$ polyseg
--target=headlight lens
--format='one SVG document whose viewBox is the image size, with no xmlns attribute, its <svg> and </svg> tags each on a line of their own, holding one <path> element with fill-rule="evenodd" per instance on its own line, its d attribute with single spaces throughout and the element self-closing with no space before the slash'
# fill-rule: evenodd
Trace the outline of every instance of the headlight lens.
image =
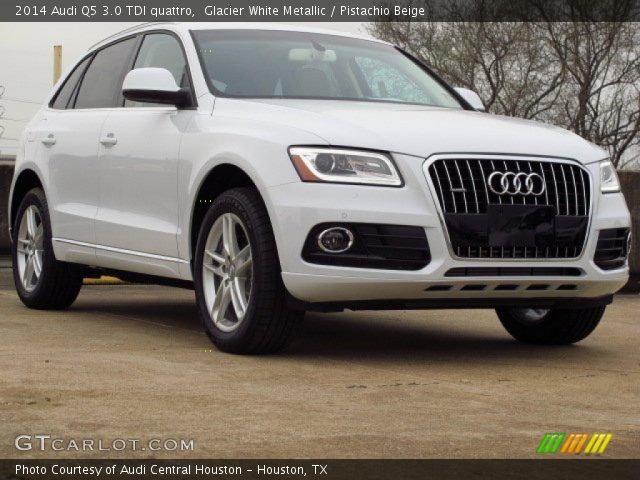
<svg viewBox="0 0 640 480">
<path fill-rule="evenodd" d="M 330 182 L 390 186 L 402 186 L 402 180 L 390 157 L 381 153 L 341 149 L 306 147 L 290 147 L 289 153 L 295 167 L 302 180 L 310 182 Z"/>
<path fill-rule="evenodd" d="M 601 192 L 604 193 L 611 193 L 620 191 L 620 185 L 618 177 L 614 165 L 608 160 L 600 162 Z"/>
</svg>

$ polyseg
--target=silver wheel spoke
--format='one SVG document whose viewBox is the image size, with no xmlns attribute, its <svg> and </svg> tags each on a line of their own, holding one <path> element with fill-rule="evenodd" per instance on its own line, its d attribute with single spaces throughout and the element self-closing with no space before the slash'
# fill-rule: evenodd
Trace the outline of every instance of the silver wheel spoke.
<svg viewBox="0 0 640 480">
<path fill-rule="evenodd" d="M 207 270 L 211 272 L 215 275 L 221 277 L 225 274 L 223 272 L 221 267 L 212 265 L 210 264 L 204 264 L 203 267 Z"/>
<path fill-rule="evenodd" d="M 235 229 L 235 223 L 232 217 L 228 214 L 223 214 L 223 244 L 225 253 L 228 257 L 233 258 L 237 255 L 238 247 Z"/>
<path fill-rule="evenodd" d="M 22 216 L 17 234 L 17 242 L 16 249 L 18 254 L 16 258 L 16 267 L 24 289 L 29 292 L 33 291 L 37 286 L 43 271 L 44 253 L 44 226 L 42 222 L 42 216 L 37 206 L 31 204 L 24 212 Z"/>
<path fill-rule="evenodd" d="M 244 288 L 240 284 L 240 280 L 236 278 L 232 281 L 231 286 L 231 296 L 234 310 L 239 321 L 244 317 L 246 310 L 246 301 L 244 292 Z"/>
<path fill-rule="evenodd" d="M 44 232 L 44 228 L 42 222 L 37 228 L 36 233 L 34 237 L 34 241 L 35 245 L 39 248 L 42 248 L 43 244 Z"/>
<path fill-rule="evenodd" d="M 238 254 L 234 260 L 236 267 L 236 276 L 245 276 L 244 274 L 251 269 L 252 265 L 252 259 L 251 250 L 249 244 L 238 253 Z"/>
<path fill-rule="evenodd" d="M 42 272 L 42 260 L 41 253 L 36 251 L 32 257 L 33 263 L 34 272 L 37 280 L 40 276 Z"/>
<path fill-rule="evenodd" d="M 224 257 L 220 254 L 212 250 L 205 250 L 205 255 L 209 257 L 214 263 L 205 263 L 203 268 L 205 268 L 213 273 L 218 276 L 223 276 L 224 274 L 222 267 L 225 263 Z"/>
<path fill-rule="evenodd" d="M 37 231 L 36 212 L 35 207 L 29 207 L 26 212 L 27 218 L 27 231 L 30 239 L 35 239 Z"/>
<path fill-rule="evenodd" d="M 236 271 L 236 275 L 242 277 L 246 276 L 244 272 L 250 272 L 250 271 L 252 267 L 252 257 L 249 257 L 247 260 L 237 266 Z"/>
<path fill-rule="evenodd" d="M 222 283 L 216 292 L 211 312 L 211 317 L 214 323 L 218 325 L 224 321 L 224 316 L 229 306 L 231 298 L 231 293 L 228 284 Z"/>
<path fill-rule="evenodd" d="M 18 238 L 17 245 L 17 251 L 22 254 L 25 255 L 29 254 L 28 249 L 30 246 L 31 242 L 28 240 L 24 238 Z"/>
<path fill-rule="evenodd" d="M 219 265 L 225 264 L 225 260 L 223 255 L 219 253 L 212 250 L 205 250 L 205 254 L 208 256 Z"/>
<path fill-rule="evenodd" d="M 25 287 L 29 287 L 30 286 L 34 271 L 34 262 L 33 257 L 29 257 L 26 262 L 26 264 L 23 275 L 23 283 Z"/>
<path fill-rule="evenodd" d="M 529 324 L 535 324 L 540 322 L 546 317 L 550 310 L 549 309 L 535 308 L 523 308 L 512 310 L 514 314 L 522 323 Z"/>
</svg>

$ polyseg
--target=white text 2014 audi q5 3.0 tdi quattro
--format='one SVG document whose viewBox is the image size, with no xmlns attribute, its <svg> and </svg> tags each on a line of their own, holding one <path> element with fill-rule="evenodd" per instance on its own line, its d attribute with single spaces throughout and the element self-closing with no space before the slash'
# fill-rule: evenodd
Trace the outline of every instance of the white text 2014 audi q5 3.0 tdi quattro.
<svg viewBox="0 0 640 480">
<path fill-rule="evenodd" d="M 24 133 L 17 160 L 10 205 L 15 283 L 20 299 L 31 308 L 67 308 L 77 297 L 83 277 L 106 272 L 126 280 L 150 279 L 158 283 L 193 285 L 206 332 L 221 350 L 242 353 L 270 352 L 284 347 L 305 310 L 469 308 L 495 308 L 504 327 L 519 341 L 544 344 L 568 344 L 585 338 L 597 325 L 613 295 L 627 280 L 630 217 L 613 168 L 604 150 L 565 130 L 548 125 L 486 114 L 476 93 L 452 88 L 409 54 L 389 44 L 363 37 L 279 26 L 187 24 L 153 24 L 130 29 L 96 44 L 60 81 Z"/>
</svg>

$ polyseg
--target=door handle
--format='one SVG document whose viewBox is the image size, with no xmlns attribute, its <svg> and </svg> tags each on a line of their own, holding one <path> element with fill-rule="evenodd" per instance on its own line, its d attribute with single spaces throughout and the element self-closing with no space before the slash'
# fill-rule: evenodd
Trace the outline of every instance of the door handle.
<svg viewBox="0 0 640 480">
<path fill-rule="evenodd" d="M 44 145 L 49 147 L 54 145 L 56 142 L 55 136 L 53 133 L 49 133 L 45 138 L 41 140 Z"/>
<path fill-rule="evenodd" d="M 117 140 L 114 134 L 112 133 L 108 133 L 100 139 L 100 143 L 105 146 L 113 146 L 117 144 Z"/>
</svg>

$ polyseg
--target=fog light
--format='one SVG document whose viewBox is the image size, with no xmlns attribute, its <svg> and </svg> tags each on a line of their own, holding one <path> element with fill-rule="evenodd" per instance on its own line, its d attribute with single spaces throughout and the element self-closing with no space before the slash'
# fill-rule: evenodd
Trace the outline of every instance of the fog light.
<svg viewBox="0 0 640 480">
<path fill-rule="evenodd" d="M 347 251 L 353 245 L 354 239 L 353 233 L 348 229 L 341 227 L 332 227 L 321 232 L 318 236 L 318 245 L 323 252 L 332 253 L 341 253 Z"/>
</svg>

